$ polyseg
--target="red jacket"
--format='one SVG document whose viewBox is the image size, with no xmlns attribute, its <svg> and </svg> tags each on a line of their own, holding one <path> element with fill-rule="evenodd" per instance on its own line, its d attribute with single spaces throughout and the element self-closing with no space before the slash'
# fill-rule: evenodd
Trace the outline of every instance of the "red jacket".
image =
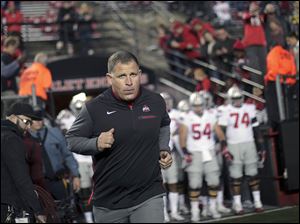
<svg viewBox="0 0 300 224">
<path fill-rule="evenodd" d="M 184 30 L 182 34 L 183 41 L 178 44 L 180 44 L 179 49 L 182 50 L 185 55 L 189 58 L 199 58 L 200 56 L 200 51 L 196 49 L 200 47 L 199 46 L 197 38 L 191 31 L 190 27 L 186 25 L 184 26 Z M 188 46 L 192 46 L 192 49 L 189 49 Z"/>
<path fill-rule="evenodd" d="M 7 24 L 12 23 L 22 23 L 23 21 L 23 16 L 21 12 L 19 11 L 14 12 L 16 13 L 10 13 L 6 11 L 5 13 L 4 11 L 4 16 L 6 20 L 6 22 Z M 8 25 L 7 31 L 10 32 L 19 32 L 20 34 L 21 30 L 21 25 Z"/>
<path fill-rule="evenodd" d="M 206 78 L 202 81 L 198 81 L 198 82 L 195 89 L 197 92 L 204 90 L 208 92 L 210 91 L 211 86 L 211 82 L 209 78 Z"/>
<path fill-rule="evenodd" d="M 260 23 L 261 24 L 255 24 L 253 20 L 249 14 L 247 15 L 246 15 L 244 19 L 245 23 L 244 28 L 244 37 L 242 41 L 245 47 L 258 45 L 261 46 L 266 46 L 266 41 L 265 32 L 262 24 L 263 22 L 263 16 L 259 17 Z"/>
</svg>

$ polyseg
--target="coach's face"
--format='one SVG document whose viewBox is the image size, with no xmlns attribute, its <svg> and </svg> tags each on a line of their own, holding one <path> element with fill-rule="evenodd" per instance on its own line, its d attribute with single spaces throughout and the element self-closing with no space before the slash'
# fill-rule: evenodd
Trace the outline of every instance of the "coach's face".
<svg viewBox="0 0 300 224">
<path fill-rule="evenodd" d="M 134 100 L 137 96 L 139 92 L 140 84 L 141 71 L 135 61 L 131 61 L 127 63 L 117 63 L 111 73 L 107 73 L 108 83 L 111 84 L 112 88 L 113 91 L 116 96 L 125 101 L 130 101 Z"/>
</svg>

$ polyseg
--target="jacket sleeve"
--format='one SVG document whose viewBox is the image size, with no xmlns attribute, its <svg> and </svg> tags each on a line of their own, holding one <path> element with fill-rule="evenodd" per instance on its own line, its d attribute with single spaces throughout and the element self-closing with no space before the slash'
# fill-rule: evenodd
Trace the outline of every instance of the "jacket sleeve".
<svg viewBox="0 0 300 224">
<path fill-rule="evenodd" d="M 60 147 L 61 154 L 66 165 L 70 171 L 72 175 L 72 176 L 76 176 L 79 177 L 78 163 L 76 159 L 74 157 L 71 151 L 69 150 L 68 150 L 66 141 L 64 136 L 60 130 L 61 129 L 55 128 L 56 130 L 55 132 L 58 138 L 59 140 L 60 138 L 59 144 L 60 142 Z"/>
<path fill-rule="evenodd" d="M 81 111 L 74 122 L 69 130 L 66 134 L 67 144 L 68 142 L 68 147 L 71 151 L 79 154 L 88 155 L 94 155 L 100 152 L 98 151 L 97 146 L 97 141 L 98 137 L 91 137 L 92 135 L 93 123 L 88 111 L 85 105 L 83 105 L 83 107 Z"/>
<path fill-rule="evenodd" d="M 170 139 L 170 126 L 171 120 L 168 113 L 166 109 L 166 105 L 165 101 L 161 98 L 161 103 L 163 104 L 161 108 L 165 108 L 164 112 L 163 112 L 161 124 L 160 128 L 159 139 L 159 144 L 160 150 L 166 150 L 170 151 L 169 143 Z"/>
<path fill-rule="evenodd" d="M 165 126 L 160 128 L 159 139 L 159 144 L 160 150 L 168 151 L 172 151 L 171 150 L 169 146 L 170 138 L 170 126 L 168 125 L 169 126 Z"/>
<path fill-rule="evenodd" d="M 25 150 L 25 146 L 21 140 L 17 140 L 17 142 L 15 138 L 8 138 L 6 143 L 9 147 L 6 148 L 5 153 L 0 155 L 4 157 L 2 161 L 5 161 L 5 165 L 6 165 L 13 180 L 16 188 L 23 200 L 27 207 L 32 210 L 36 213 L 40 212 L 42 209 L 40 204 L 36 193 L 35 193 L 33 184 L 30 177 L 28 167 L 26 163 Z"/>
<path fill-rule="evenodd" d="M 1 77 L 8 78 L 9 78 L 16 74 L 16 70 L 17 72 L 20 67 L 19 64 L 16 60 L 12 62 L 9 64 L 5 65 L 2 61 L 1 59 Z"/>
</svg>

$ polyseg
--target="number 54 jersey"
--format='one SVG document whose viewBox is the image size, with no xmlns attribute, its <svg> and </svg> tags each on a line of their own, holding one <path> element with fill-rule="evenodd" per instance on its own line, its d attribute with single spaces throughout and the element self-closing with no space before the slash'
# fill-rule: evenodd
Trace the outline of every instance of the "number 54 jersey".
<svg viewBox="0 0 300 224">
<path fill-rule="evenodd" d="M 214 148 L 215 144 L 214 134 L 213 133 L 214 127 L 217 121 L 216 113 L 213 113 L 208 111 L 204 111 L 203 115 L 201 117 L 194 112 L 190 111 L 183 120 L 182 123 L 184 125 L 188 128 L 187 141 L 187 149 L 191 152 L 203 152 Z"/>
<path fill-rule="evenodd" d="M 227 126 L 226 131 L 226 139 L 229 144 L 235 144 L 254 141 L 253 131 L 252 127 L 258 126 L 259 124 L 256 118 L 256 110 L 255 105 L 251 104 L 244 104 L 240 107 L 233 107 L 232 105 L 228 105 L 219 118 L 218 123 L 221 126 Z"/>
</svg>

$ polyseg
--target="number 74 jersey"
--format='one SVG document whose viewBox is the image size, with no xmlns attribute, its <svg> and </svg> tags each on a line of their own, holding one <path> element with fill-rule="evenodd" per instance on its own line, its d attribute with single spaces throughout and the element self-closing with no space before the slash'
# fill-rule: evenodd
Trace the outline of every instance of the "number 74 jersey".
<svg viewBox="0 0 300 224">
<path fill-rule="evenodd" d="M 259 124 L 256 118 L 256 110 L 255 105 L 251 104 L 244 104 L 240 107 L 234 107 L 231 105 L 226 106 L 226 108 L 219 117 L 218 124 L 221 126 L 226 126 L 226 139 L 229 144 L 235 144 L 254 141 L 253 131 L 252 127 L 258 126 Z"/>
</svg>

